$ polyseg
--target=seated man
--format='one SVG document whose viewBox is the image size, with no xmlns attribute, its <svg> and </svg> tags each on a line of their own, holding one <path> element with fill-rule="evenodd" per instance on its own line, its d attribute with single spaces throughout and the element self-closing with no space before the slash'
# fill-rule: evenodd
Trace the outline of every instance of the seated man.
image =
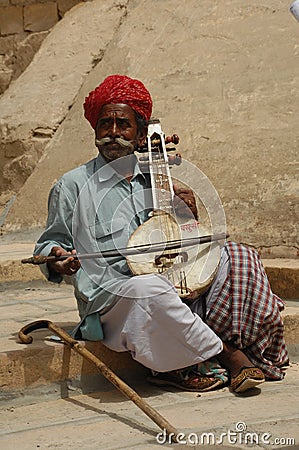
<svg viewBox="0 0 299 450">
<path fill-rule="evenodd" d="M 223 246 L 218 270 L 207 292 L 188 305 L 182 301 L 172 283 L 161 274 L 133 275 L 123 255 L 81 262 L 72 255 L 85 249 L 84 236 L 89 234 L 101 251 L 116 248 L 125 248 L 132 232 L 148 219 L 147 193 L 151 182 L 139 167 L 133 152 L 144 144 L 147 134 L 147 125 L 151 116 L 152 102 L 150 94 L 141 82 L 122 75 L 114 75 L 106 78 L 86 99 L 84 104 L 85 116 L 95 131 L 96 145 L 100 153 L 96 158 L 65 174 L 54 186 L 49 196 L 49 211 L 46 229 L 36 245 L 35 254 L 62 256 L 71 255 L 65 259 L 53 261 L 41 268 L 49 280 L 59 282 L 67 275 L 73 284 L 81 321 L 74 332 L 76 337 L 88 340 L 102 340 L 106 346 L 117 352 L 128 351 L 134 359 L 153 371 L 150 382 L 162 386 L 172 385 L 182 389 L 199 392 L 213 389 L 221 384 L 221 378 L 202 373 L 200 364 L 215 357 L 228 372 L 231 391 L 242 392 L 267 380 L 279 380 L 283 378 L 282 366 L 287 364 L 288 358 L 283 336 L 283 326 L 280 315 L 284 303 L 272 292 L 256 251 L 229 241 Z M 176 187 L 175 194 L 196 214 L 195 198 L 191 191 Z M 204 317 L 202 305 L 205 298 L 207 311 Z"/>
</svg>

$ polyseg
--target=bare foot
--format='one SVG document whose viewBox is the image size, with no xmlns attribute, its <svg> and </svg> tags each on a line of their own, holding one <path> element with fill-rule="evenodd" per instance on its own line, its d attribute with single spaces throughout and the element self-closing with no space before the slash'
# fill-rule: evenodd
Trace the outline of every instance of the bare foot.
<svg viewBox="0 0 299 450">
<path fill-rule="evenodd" d="M 226 343 L 223 343 L 223 350 L 217 357 L 221 365 L 225 368 L 230 372 L 231 377 L 234 377 L 240 372 L 241 368 L 248 367 L 254 367 L 254 366 L 245 354 L 241 350 L 234 347 Z"/>
</svg>

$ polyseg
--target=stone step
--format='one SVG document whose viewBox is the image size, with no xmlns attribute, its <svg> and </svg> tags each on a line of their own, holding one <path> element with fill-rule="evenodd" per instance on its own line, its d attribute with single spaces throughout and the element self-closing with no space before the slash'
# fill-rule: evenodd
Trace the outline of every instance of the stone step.
<svg viewBox="0 0 299 450">
<path fill-rule="evenodd" d="M 64 283 L 57 285 L 46 281 L 37 266 L 21 264 L 21 259 L 32 255 L 34 244 L 32 240 L 20 242 L 0 242 L 0 251 L 0 382 L 2 399 L 21 396 L 24 391 L 39 389 L 51 390 L 59 396 L 61 382 L 69 380 L 72 389 L 80 389 L 84 392 L 91 390 L 106 389 L 108 384 L 104 378 L 99 376 L 97 369 L 69 348 L 51 338 L 53 334 L 47 330 L 33 332 L 34 339 L 32 344 L 26 345 L 18 343 L 17 333 L 22 326 L 35 320 L 44 319 L 50 320 L 68 331 L 73 328 L 79 319 L 72 287 Z M 294 299 L 298 299 L 298 275 L 299 271 L 298 260 L 265 260 L 264 264 L 272 285 L 273 291 L 282 297 L 287 298 L 287 306 L 284 315 L 287 342 L 294 356 L 298 355 L 299 337 L 299 303 Z M 99 342 L 81 343 L 97 356 L 126 381 L 145 378 L 147 372 L 145 368 L 132 360 L 127 353 L 116 353 L 109 350 Z"/>
<path fill-rule="evenodd" d="M 153 449 L 164 443 L 168 447 L 168 439 L 156 424 L 101 376 L 93 366 L 68 347 L 51 339 L 52 334 L 49 330 L 32 332 L 33 343 L 29 345 L 19 344 L 16 334 L 22 326 L 34 320 L 43 318 L 53 321 L 66 330 L 72 329 L 78 319 L 72 287 L 65 284 L 57 285 L 41 280 L 28 282 L 6 283 L 0 293 L 0 424 L 0 447 L 6 450 L 44 448 L 105 450 L 136 449 Z M 147 371 L 125 353 L 121 354 L 109 351 L 100 343 L 81 343 L 94 354 L 100 358 L 181 433 L 181 442 L 174 447 L 179 450 L 187 448 L 197 449 L 248 450 L 248 445 L 253 449 L 277 449 L 292 450 L 298 448 L 299 438 L 298 390 L 299 384 L 299 307 L 297 302 L 288 301 L 284 316 L 287 340 L 291 351 L 291 363 L 282 382 L 269 382 L 243 396 L 234 396 L 227 387 L 214 392 L 200 393 L 183 392 L 170 388 L 164 389 L 151 386 L 145 382 Z M 222 441 L 219 447 L 213 444 Z"/>
<path fill-rule="evenodd" d="M 84 359 L 68 347 L 54 340 L 53 333 L 47 329 L 33 332 L 33 343 L 28 345 L 22 344 L 18 341 L 18 331 L 25 325 L 35 320 L 44 319 L 50 320 L 67 331 L 71 330 L 79 320 L 72 287 L 64 283 L 58 285 L 42 280 L 34 280 L 30 282 L 7 283 L 0 293 L 0 381 L 2 401 L 27 395 L 45 391 L 59 397 L 61 393 L 61 383 L 67 383 L 69 389 L 78 390 L 84 392 L 107 389 L 109 383 L 99 373 L 95 366 Z M 103 361 L 125 381 L 129 383 L 145 379 L 147 371 L 144 367 L 137 363 L 126 353 L 116 353 L 109 350 L 99 342 L 81 342 L 84 346 Z M 297 358 L 299 354 L 299 303 L 295 301 L 287 301 L 287 306 L 283 313 L 286 332 L 286 340 L 293 358 Z"/>
</svg>

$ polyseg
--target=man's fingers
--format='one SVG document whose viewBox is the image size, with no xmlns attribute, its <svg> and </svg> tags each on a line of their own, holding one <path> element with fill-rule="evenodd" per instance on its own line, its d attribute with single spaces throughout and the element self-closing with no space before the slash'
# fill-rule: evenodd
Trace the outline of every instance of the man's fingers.
<svg viewBox="0 0 299 450">
<path fill-rule="evenodd" d="M 186 194 L 193 195 L 193 194 L 192 190 L 191 190 L 187 188 L 180 187 L 179 185 L 174 184 L 173 186 L 175 194 L 177 195 L 182 194 Z"/>
<path fill-rule="evenodd" d="M 67 256 L 66 259 L 59 260 L 48 263 L 52 269 L 56 272 L 66 275 L 72 275 L 77 272 L 81 265 L 79 260 L 72 256 L 76 254 L 76 250 L 74 249 L 68 252 L 61 247 L 52 247 L 50 254 L 52 256 L 60 257 L 61 256 Z"/>
<path fill-rule="evenodd" d="M 184 192 L 179 192 L 179 190 L 176 191 L 174 201 L 174 206 L 178 215 L 184 217 L 193 217 L 197 220 L 198 219 L 198 215 L 196 201 L 192 191 L 184 189 Z"/>
</svg>

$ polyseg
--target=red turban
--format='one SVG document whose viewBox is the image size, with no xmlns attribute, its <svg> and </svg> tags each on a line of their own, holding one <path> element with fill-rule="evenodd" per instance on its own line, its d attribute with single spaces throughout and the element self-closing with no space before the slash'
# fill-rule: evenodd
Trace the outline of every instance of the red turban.
<svg viewBox="0 0 299 450">
<path fill-rule="evenodd" d="M 141 81 L 122 75 L 111 75 L 106 78 L 96 89 L 90 92 L 84 103 L 84 110 L 86 119 L 90 122 L 91 125 L 95 130 L 100 110 L 105 104 L 115 104 L 119 103 L 129 105 L 134 111 L 138 113 L 146 120 L 150 120 L 152 109 L 152 100 L 150 94 Z"/>
</svg>

